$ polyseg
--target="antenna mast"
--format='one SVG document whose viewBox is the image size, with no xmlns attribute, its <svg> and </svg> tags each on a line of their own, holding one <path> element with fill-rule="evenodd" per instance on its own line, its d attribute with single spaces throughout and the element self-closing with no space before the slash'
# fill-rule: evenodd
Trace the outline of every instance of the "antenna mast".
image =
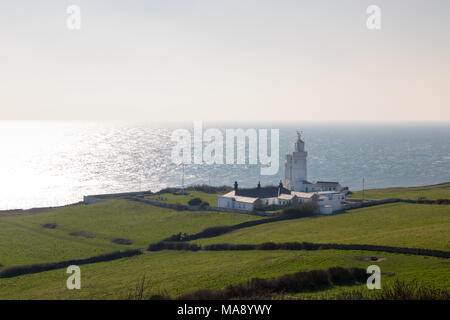
<svg viewBox="0 0 450 320">
<path fill-rule="evenodd" d="M 362 197 L 364 203 L 365 195 L 365 180 L 363 176 L 363 179 L 362 184 L 363 182 Z"/>
</svg>

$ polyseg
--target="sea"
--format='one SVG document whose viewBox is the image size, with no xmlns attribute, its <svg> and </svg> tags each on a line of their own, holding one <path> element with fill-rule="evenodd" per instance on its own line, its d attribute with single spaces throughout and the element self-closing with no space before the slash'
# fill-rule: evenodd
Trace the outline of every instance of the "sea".
<svg viewBox="0 0 450 320">
<path fill-rule="evenodd" d="M 397 186 L 419 186 L 450 181 L 450 124 L 353 124 L 311 123 L 203 123 L 204 130 L 217 127 L 225 136 L 226 129 L 239 128 L 261 130 L 279 130 L 279 169 L 275 175 L 261 175 L 260 164 L 174 164 L 171 155 L 176 143 L 170 139 L 175 129 L 193 130 L 193 123 L 141 123 L 77 121 L 0 121 L 0 210 L 64 205 L 81 201 L 84 195 L 151 190 L 156 191 L 166 187 L 179 187 L 183 185 L 203 184 L 232 186 L 235 180 L 242 187 L 255 187 L 260 180 L 262 185 L 277 184 L 283 179 L 285 154 L 292 151 L 297 137 L 297 131 L 301 131 L 307 153 L 308 180 L 337 181 L 353 190 L 365 188 L 377 188 Z"/>
</svg>

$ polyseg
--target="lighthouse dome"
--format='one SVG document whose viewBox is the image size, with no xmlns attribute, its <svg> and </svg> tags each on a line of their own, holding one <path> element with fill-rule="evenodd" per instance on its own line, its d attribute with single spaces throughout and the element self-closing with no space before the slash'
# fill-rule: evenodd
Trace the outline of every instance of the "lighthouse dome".
<svg viewBox="0 0 450 320">
<path fill-rule="evenodd" d="M 304 146 L 304 142 L 301 138 L 301 136 L 299 132 L 297 132 L 298 137 L 296 143 L 295 141 L 294 148 L 295 152 L 304 152 L 305 148 Z"/>
</svg>

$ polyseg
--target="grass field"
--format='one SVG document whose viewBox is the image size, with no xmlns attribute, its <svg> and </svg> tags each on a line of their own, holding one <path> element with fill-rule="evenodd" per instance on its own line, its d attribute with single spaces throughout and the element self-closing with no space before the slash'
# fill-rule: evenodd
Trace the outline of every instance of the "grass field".
<svg viewBox="0 0 450 320">
<path fill-rule="evenodd" d="M 175 233 L 182 232 L 196 233 L 210 226 L 223 225 L 230 225 L 261 218 L 255 216 L 222 212 L 188 211 L 178 211 L 125 200 L 112 200 L 94 205 L 68 207 L 42 213 L 27 215 L 13 215 L 0 217 L 0 263 L 5 267 L 17 265 L 56 261 L 86 257 L 131 247 L 146 248 L 150 242 L 159 241 Z M 133 244 L 129 246 L 120 245 L 111 243 L 114 238 L 123 238 L 132 240 Z M 69 235 L 73 232 L 82 232 L 96 237 L 90 238 Z M 54 229 L 48 229 L 41 226 L 48 223 L 54 223 L 58 226 Z"/>
<path fill-rule="evenodd" d="M 174 204 L 178 204 L 176 203 L 187 205 L 190 199 L 199 198 L 207 202 L 212 206 L 216 206 L 216 196 L 220 194 L 214 194 L 197 191 L 188 191 L 188 195 L 177 195 L 166 193 L 159 195 L 154 195 L 144 197 L 150 200 L 155 200 L 169 203 Z"/>
<path fill-rule="evenodd" d="M 221 289 L 230 284 L 244 282 L 254 277 L 268 278 L 296 272 L 301 270 L 324 269 L 334 266 L 367 268 L 371 264 L 378 264 L 383 272 L 382 283 L 386 284 L 395 279 L 410 280 L 417 279 L 426 285 L 450 289 L 450 259 L 376 252 L 358 251 L 320 250 L 316 251 L 207 251 L 201 252 L 170 251 L 152 252 L 137 256 L 106 262 L 82 265 L 82 290 L 66 290 L 66 269 L 61 269 L 0 280 L 0 299 L 124 299 L 144 275 L 149 281 L 150 293 L 161 293 L 177 296 L 200 288 Z M 230 225 L 261 218 L 256 216 L 232 213 L 177 211 L 126 200 L 112 200 L 94 205 L 66 207 L 47 212 L 32 214 L 8 215 L 0 216 L 0 265 L 0 269 L 15 265 L 49 262 L 82 258 L 131 247 L 146 248 L 149 243 L 159 241 L 177 232 L 195 233 L 212 226 Z M 368 244 L 450 250 L 450 207 L 446 205 L 431 205 L 400 203 L 393 203 L 354 210 L 330 216 L 320 216 L 275 222 L 242 229 L 217 237 L 193 241 L 200 244 L 223 243 L 254 243 L 300 241 Z M 192 191 L 189 196 L 159 195 L 168 202 L 186 204 L 189 199 L 197 197 L 214 204 L 216 195 Z M 354 285 L 315 292 L 304 293 L 283 297 L 297 299 L 320 297 L 332 297 L 345 290 L 356 289 Z M 114 238 L 132 239 L 133 245 L 127 246 L 111 243 Z M 55 229 L 42 228 L 42 224 L 57 224 Z M 446 192 L 447 184 L 443 184 L 441 190 L 433 189 L 434 193 Z M 73 231 L 94 237 L 71 236 Z M 369 261 L 372 256 L 382 259 L 376 262 Z M 386 197 L 394 197 L 394 194 L 386 193 Z"/>
<path fill-rule="evenodd" d="M 375 252 L 323 250 L 325 251 L 269 251 L 265 252 L 247 251 L 223 252 L 198 252 L 166 251 L 151 253 L 126 259 L 81 266 L 81 290 L 66 290 L 67 275 L 63 269 L 6 279 L 0 279 L 0 299 L 125 299 L 130 291 L 144 275 L 149 281 L 149 287 L 152 293 L 164 293 L 175 296 L 202 288 L 220 289 L 232 284 L 244 282 L 253 277 L 270 278 L 302 270 L 323 269 L 334 266 L 367 268 L 371 263 L 369 257 L 376 256 L 384 260 L 377 262 L 382 271 L 382 283 L 393 280 L 394 274 L 402 279 L 412 279 L 417 278 L 427 284 L 445 288 L 450 286 L 450 265 L 448 259 L 380 253 Z M 335 287 L 332 291 L 347 289 L 344 287 Z"/>
<path fill-rule="evenodd" d="M 400 187 L 395 188 L 373 189 L 365 190 L 364 195 L 364 199 L 372 199 L 395 198 L 416 200 L 423 199 L 431 200 L 444 199 L 450 199 L 450 183 L 444 183 L 440 184 L 427 186 L 402 188 Z M 362 198 L 362 191 L 356 191 L 347 198 Z"/>
<path fill-rule="evenodd" d="M 218 237 L 192 241 L 199 244 L 226 243 L 261 243 L 270 241 L 275 242 L 303 241 L 323 243 L 345 243 L 368 244 L 448 250 L 450 249 L 450 206 L 444 205 L 429 205 L 398 203 L 394 203 L 353 210 L 345 213 L 329 216 L 321 216 L 276 222 L 238 230 Z"/>
</svg>

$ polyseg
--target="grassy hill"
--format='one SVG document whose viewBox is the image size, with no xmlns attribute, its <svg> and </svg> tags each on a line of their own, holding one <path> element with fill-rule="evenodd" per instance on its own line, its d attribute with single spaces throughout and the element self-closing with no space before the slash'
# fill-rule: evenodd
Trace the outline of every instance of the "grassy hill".
<svg viewBox="0 0 450 320">
<path fill-rule="evenodd" d="M 450 182 L 440 184 L 427 186 L 413 187 L 399 187 L 393 188 L 373 189 L 365 190 L 364 195 L 365 199 L 372 199 L 395 198 L 416 200 L 423 199 L 431 200 L 444 199 L 450 199 Z M 362 191 L 356 191 L 347 198 L 362 198 Z"/>
<path fill-rule="evenodd" d="M 67 275 L 63 269 L 0 280 L 0 299 L 125 299 L 130 290 L 134 289 L 141 278 L 146 275 L 149 291 L 153 293 L 163 293 L 176 296 L 202 288 L 222 289 L 228 285 L 244 282 L 253 277 L 270 278 L 302 270 L 323 269 L 334 266 L 367 268 L 371 263 L 368 257 L 375 256 L 382 258 L 377 263 L 382 271 L 382 283 L 385 284 L 396 277 L 409 280 L 416 278 L 427 284 L 445 288 L 450 286 L 450 266 L 448 260 L 437 258 L 390 254 L 374 252 L 325 250 L 327 251 L 266 251 L 202 252 L 167 251 L 155 252 L 134 257 L 107 262 L 81 266 L 81 290 L 67 290 L 65 286 Z M 344 290 L 349 288 L 339 287 L 332 290 Z"/>
<path fill-rule="evenodd" d="M 228 285 L 244 282 L 253 277 L 272 278 L 302 270 L 325 269 L 332 266 L 365 268 L 371 264 L 378 264 L 382 271 L 382 284 L 387 284 L 395 279 L 410 280 L 417 279 L 426 285 L 449 289 L 450 285 L 450 259 L 378 252 L 326 250 L 312 251 L 280 251 L 203 251 L 197 252 L 175 251 L 152 252 L 137 256 L 106 262 L 82 265 L 82 289 L 70 291 L 65 288 L 67 276 L 65 268 L 40 273 L 0 279 L 0 299 L 124 299 L 144 275 L 149 282 L 148 287 L 151 293 L 162 293 L 177 296 L 200 288 L 223 289 Z M 0 216 L 0 265 L 0 269 L 15 265 L 48 262 L 82 258 L 131 247 L 144 248 L 150 243 L 159 241 L 177 232 L 196 233 L 208 227 L 230 225 L 262 218 L 250 215 L 232 213 L 177 211 L 126 200 L 111 200 L 100 204 L 74 206 L 34 214 L 6 215 Z M 446 250 L 450 249 L 450 207 L 446 205 L 434 205 L 395 203 L 353 210 L 346 213 L 329 216 L 321 216 L 276 222 L 245 228 L 217 237 L 193 241 L 200 244 L 225 243 L 254 243 L 299 241 L 373 244 Z M 206 194 L 193 191 L 189 196 L 158 195 L 171 203 L 186 203 L 190 198 L 199 197 L 212 204 L 210 197 L 216 198 L 214 194 Z M 356 288 L 352 287 L 337 287 L 323 291 L 293 295 L 292 298 L 331 296 L 336 293 Z M 131 239 L 134 243 L 128 246 L 111 243 L 114 238 Z M 41 227 L 45 224 L 56 225 L 53 229 Z M 381 258 L 374 263 L 371 259 L 372 255 Z M 441 191 L 436 192 L 446 191 L 446 185 L 441 185 Z M 394 197 L 387 192 L 385 197 Z"/>
<path fill-rule="evenodd" d="M 302 241 L 321 243 L 347 243 L 384 245 L 406 247 L 413 247 L 446 250 L 450 250 L 450 206 L 442 205 L 429 205 L 398 203 L 394 203 L 352 210 L 347 213 L 328 216 L 320 216 L 270 223 L 249 228 L 242 229 L 217 237 L 192 241 L 201 244 L 224 243 L 261 243 L 269 241 L 277 242 Z"/>
<path fill-rule="evenodd" d="M 0 262 L 4 267 L 17 265 L 57 261 L 71 259 L 83 258 L 107 252 L 124 249 L 129 247 L 146 248 L 150 242 L 159 241 L 175 233 L 182 232 L 198 232 L 208 227 L 219 225 L 230 225 L 261 218 L 250 215 L 221 212 L 191 211 L 178 211 L 125 200 L 112 200 L 105 202 L 87 206 L 83 205 L 63 208 L 41 213 L 28 215 L 12 215 L 0 217 Z M 134 244 L 127 246 L 110 243 L 115 238 L 123 238 L 132 240 Z M 52 229 L 41 227 L 45 224 L 56 224 L 56 228 Z M 78 236 L 70 235 L 75 232 Z"/>
</svg>

